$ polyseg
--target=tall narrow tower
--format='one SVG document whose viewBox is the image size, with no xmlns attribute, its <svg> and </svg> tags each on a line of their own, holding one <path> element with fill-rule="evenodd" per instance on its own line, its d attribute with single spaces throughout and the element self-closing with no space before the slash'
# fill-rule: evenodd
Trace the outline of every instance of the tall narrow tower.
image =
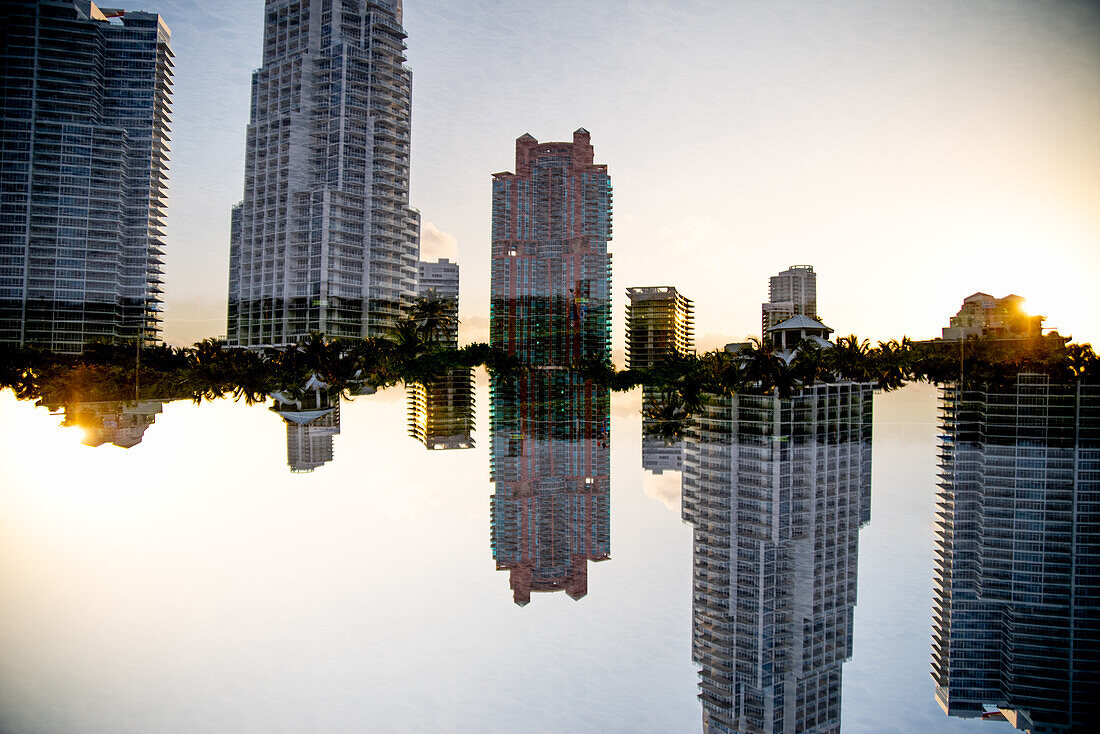
<svg viewBox="0 0 1100 734">
<path fill-rule="evenodd" d="M 572 142 L 540 143 L 528 133 L 516 140 L 516 172 L 493 175 L 491 310 L 490 343 L 529 363 L 555 366 L 578 365 L 584 360 L 610 358 L 610 254 L 612 192 L 606 165 L 594 164 L 589 132 L 582 128 L 574 132 Z"/>
<path fill-rule="evenodd" d="M 406 304 L 414 297 L 419 246 L 419 215 L 408 206 L 411 101 L 411 73 L 405 66 L 401 0 L 266 0 L 263 66 L 253 73 L 251 115 L 247 132 L 244 200 L 233 210 L 227 334 L 230 344 L 252 346 L 292 343 L 316 330 L 334 337 L 380 336 L 398 320 Z"/>
<path fill-rule="evenodd" d="M 159 332 L 172 66 L 169 29 L 158 14 L 100 8 L 90 1 L 42 0 L 3 4 L 3 19 L 0 23 L 0 344 L 34 344 L 62 352 L 79 352 L 88 341 L 156 341 Z"/>
<path fill-rule="evenodd" d="M 653 368 L 667 358 L 694 353 L 694 303 L 671 286 L 627 288 L 627 368 L 632 369 Z M 643 422 L 642 467 L 658 475 L 667 470 L 682 471 L 684 442 L 661 432 L 669 423 L 665 418 L 681 419 L 679 406 L 669 402 L 673 395 L 646 385 L 643 389 Z"/>
</svg>

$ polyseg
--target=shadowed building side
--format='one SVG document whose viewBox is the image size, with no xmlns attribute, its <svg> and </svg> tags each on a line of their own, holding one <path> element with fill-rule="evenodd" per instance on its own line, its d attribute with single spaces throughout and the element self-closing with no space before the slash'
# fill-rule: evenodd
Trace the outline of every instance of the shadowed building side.
<svg viewBox="0 0 1100 734">
<path fill-rule="evenodd" d="M 1039 374 L 1020 374 L 1010 385 L 944 386 L 940 390 L 941 438 L 937 508 L 932 667 L 935 699 L 949 716 L 1001 719 L 1032 732 L 1091 731 L 1100 721 L 1100 385 L 1056 381 Z"/>
</svg>

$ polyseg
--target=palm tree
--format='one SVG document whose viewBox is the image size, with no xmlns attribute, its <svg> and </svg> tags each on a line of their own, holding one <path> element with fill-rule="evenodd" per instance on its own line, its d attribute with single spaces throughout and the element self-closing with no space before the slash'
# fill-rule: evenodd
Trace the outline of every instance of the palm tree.
<svg viewBox="0 0 1100 734">
<path fill-rule="evenodd" d="M 409 313 L 409 318 L 421 328 L 426 341 L 431 342 L 451 340 L 452 335 L 457 332 L 458 320 L 456 315 L 457 309 L 457 303 L 452 299 L 439 298 L 434 291 L 430 291 L 429 296 L 417 298 L 414 302 Z"/>
<path fill-rule="evenodd" d="M 856 335 L 850 335 L 846 337 L 839 337 L 832 348 L 826 352 L 830 370 L 842 379 L 863 382 L 870 380 L 872 376 L 871 361 L 869 350 L 870 345 L 868 339 L 860 340 Z"/>
</svg>

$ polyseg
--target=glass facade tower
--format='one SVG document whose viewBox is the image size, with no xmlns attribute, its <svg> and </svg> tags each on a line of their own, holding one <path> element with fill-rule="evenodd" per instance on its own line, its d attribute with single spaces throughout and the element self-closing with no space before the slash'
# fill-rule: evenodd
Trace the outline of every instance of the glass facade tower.
<svg viewBox="0 0 1100 734">
<path fill-rule="evenodd" d="M 0 42 L 0 343 L 32 344 L 63 352 L 78 352 L 90 341 L 157 341 L 160 325 L 172 62 L 169 28 L 157 14 L 98 8 L 94 3 L 70 0 L 8 1 L 1 3 Z"/>
<path fill-rule="evenodd" d="M 244 199 L 232 211 L 227 335 L 230 345 L 255 346 L 294 343 L 316 330 L 333 337 L 380 336 L 396 323 L 415 294 L 419 241 L 419 215 L 408 207 L 411 104 L 411 73 L 406 66 L 401 0 L 266 0 L 263 66 L 253 73 L 250 121 L 247 131 Z"/>
</svg>

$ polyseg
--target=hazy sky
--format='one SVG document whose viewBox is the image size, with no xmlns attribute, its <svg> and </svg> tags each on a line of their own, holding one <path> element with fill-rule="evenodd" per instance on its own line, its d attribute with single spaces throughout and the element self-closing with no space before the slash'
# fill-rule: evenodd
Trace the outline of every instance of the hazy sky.
<svg viewBox="0 0 1100 734">
<path fill-rule="evenodd" d="M 627 286 L 675 285 L 696 301 L 699 344 L 705 349 L 756 332 L 769 275 L 791 264 L 812 263 L 819 272 L 819 312 L 836 331 L 877 338 L 934 336 L 970 292 L 1019 293 L 1053 326 L 1082 340 L 1100 341 L 1100 311 L 1094 289 L 1100 278 L 1100 3 L 1021 0 L 813 0 L 642 0 L 511 2 L 480 0 L 406 0 L 405 17 L 413 79 L 412 203 L 424 216 L 424 256 L 456 256 L 462 267 L 463 339 L 485 339 L 488 308 L 490 174 L 514 168 L 514 139 L 526 131 L 543 140 L 568 140 L 577 126 L 590 129 L 598 161 L 608 164 L 614 187 L 613 287 L 616 347 L 621 346 Z M 250 71 L 261 63 L 262 1 L 144 0 L 137 5 L 163 14 L 172 31 L 176 62 L 165 337 L 176 344 L 224 333 L 229 209 L 241 196 Z"/>
</svg>

